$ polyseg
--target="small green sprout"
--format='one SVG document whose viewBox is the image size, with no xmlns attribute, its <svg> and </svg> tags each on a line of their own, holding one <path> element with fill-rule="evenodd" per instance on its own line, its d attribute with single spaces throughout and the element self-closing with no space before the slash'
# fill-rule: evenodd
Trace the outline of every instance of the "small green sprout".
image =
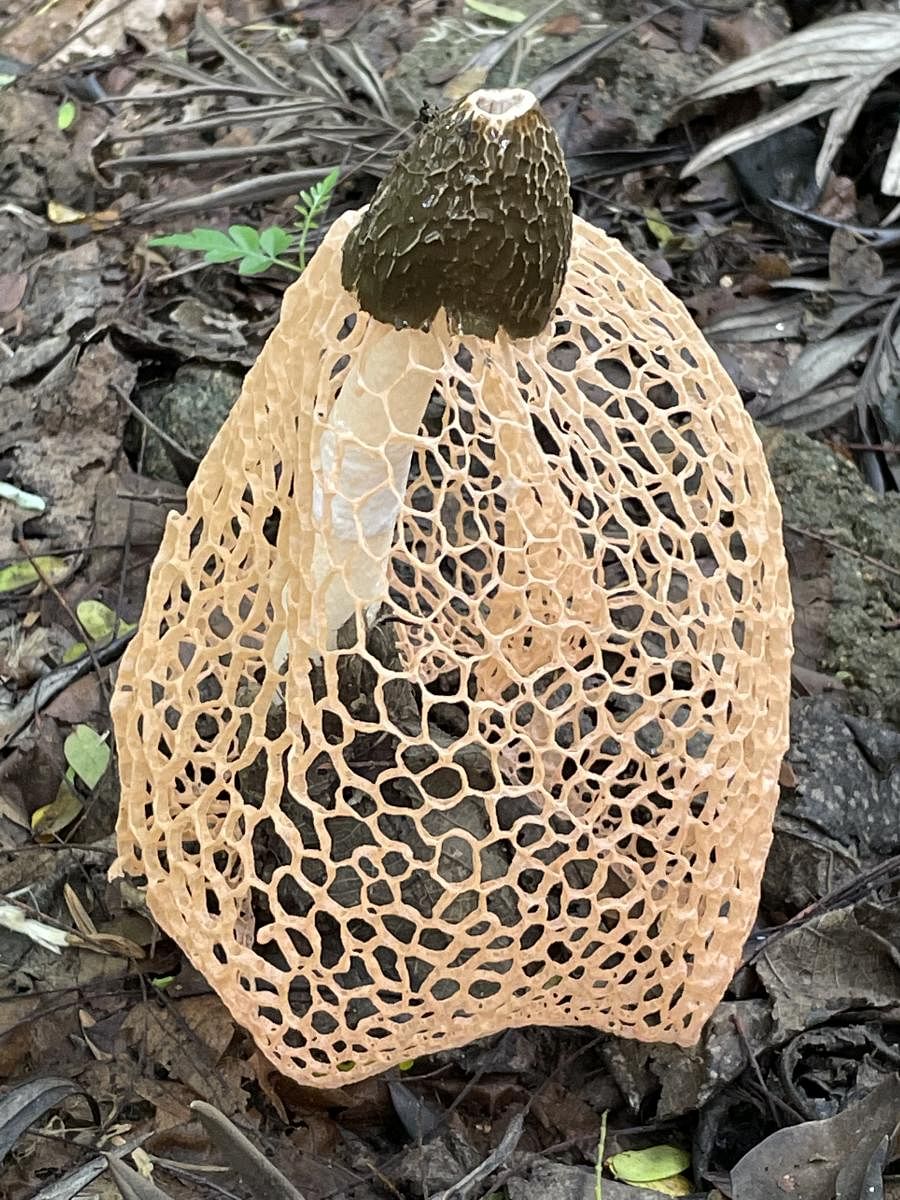
<svg viewBox="0 0 900 1200">
<path fill-rule="evenodd" d="M 298 241 L 298 257 L 301 271 L 305 269 L 307 258 L 307 244 L 310 233 L 317 227 L 319 219 L 328 206 L 330 199 L 339 177 L 339 168 L 335 167 L 329 174 L 315 184 L 308 190 L 300 192 L 300 203 L 294 207 L 301 220 L 295 223 L 299 230 Z"/>
<path fill-rule="evenodd" d="M 66 100 L 59 105 L 57 112 L 57 128 L 61 131 L 67 131 L 73 124 L 77 115 L 77 109 L 75 103 L 70 100 Z"/>
<path fill-rule="evenodd" d="M 334 168 L 328 175 L 300 194 L 300 203 L 295 206 L 298 217 L 291 232 L 275 225 L 260 230 L 248 225 L 230 225 L 227 232 L 208 228 L 196 228 L 188 233 L 160 236 L 149 240 L 149 246 L 168 246 L 202 253 L 206 262 L 211 264 L 237 262 L 239 275 L 256 275 L 278 265 L 299 275 L 307 265 L 309 236 L 316 228 L 329 203 L 339 177 L 339 168 Z"/>
</svg>

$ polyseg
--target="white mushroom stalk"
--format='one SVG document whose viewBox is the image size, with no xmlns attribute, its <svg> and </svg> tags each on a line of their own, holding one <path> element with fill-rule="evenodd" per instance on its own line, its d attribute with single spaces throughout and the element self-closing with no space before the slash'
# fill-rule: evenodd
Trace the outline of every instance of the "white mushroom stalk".
<svg viewBox="0 0 900 1200">
<path fill-rule="evenodd" d="M 408 479 L 414 442 L 444 355 L 435 333 L 394 329 L 373 323 L 324 423 L 316 429 L 311 454 L 313 477 L 312 517 L 317 528 L 312 564 L 315 589 L 323 601 L 319 634 L 326 649 L 334 648 L 339 629 L 359 608 L 368 609 L 386 594 L 386 565 Z"/>
</svg>

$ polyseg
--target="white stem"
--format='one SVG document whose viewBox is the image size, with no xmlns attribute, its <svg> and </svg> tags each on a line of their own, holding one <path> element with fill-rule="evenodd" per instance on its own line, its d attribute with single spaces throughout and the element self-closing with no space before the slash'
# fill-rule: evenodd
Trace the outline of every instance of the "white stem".
<svg viewBox="0 0 900 1200">
<path fill-rule="evenodd" d="M 413 448 L 444 352 L 434 332 L 395 329 L 372 321 L 331 410 L 318 427 L 313 446 L 313 515 L 317 528 L 311 569 L 318 602 L 315 607 L 325 618 L 324 649 L 334 648 L 337 631 L 356 610 L 385 598 L 387 562 L 406 488 Z"/>
</svg>

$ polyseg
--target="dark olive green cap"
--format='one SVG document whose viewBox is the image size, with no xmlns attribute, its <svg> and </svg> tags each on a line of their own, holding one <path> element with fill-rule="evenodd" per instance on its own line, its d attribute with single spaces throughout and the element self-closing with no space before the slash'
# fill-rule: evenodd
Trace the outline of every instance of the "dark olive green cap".
<svg viewBox="0 0 900 1200">
<path fill-rule="evenodd" d="M 513 339 L 538 335 L 550 319 L 563 283 L 571 243 L 572 211 L 568 177 L 561 149 L 534 96 L 520 88 L 476 92 L 434 116 L 396 162 L 343 247 L 342 285 L 356 296 L 361 307 L 380 321 L 400 327 L 426 328 L 443 306 L 452 329 L 491 339 L 502 326 Z"/>
</svg>

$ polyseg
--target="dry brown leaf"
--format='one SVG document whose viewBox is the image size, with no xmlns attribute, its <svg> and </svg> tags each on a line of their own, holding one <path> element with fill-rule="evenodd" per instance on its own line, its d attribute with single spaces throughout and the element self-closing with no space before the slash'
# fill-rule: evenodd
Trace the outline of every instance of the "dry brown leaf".
<svg viewBox="0 0 900 1200">
<path fill-rule="evenodd" d="M 561 36 L 570 36 L 576 33 L 581 29 L 582 23 L 581 17 L 575 12 L 562 14 L 546 23 L 542 28 L 541 32 L 546 35 Z"/>
<path fill-rule="evenodd" d="M 694 92 L 694 99 L 725 95 L 769 82 L 788 87 L 812 83 L 803 94 L 781 107 L 735 129 L 718 138 L 691 159 L 683 170 L 682 176 L 693 174 L 707 165 L 791 126 L 831 110 L 831 116 L 815 168 L 816 183 L 823 185 L 837 155 L 870 94 L 888 76 L 900 68 L 900 13 L 858 12 L 823 20 L 719 71 Z M 900 195 L 900 134 L 899 130 L 880 183 L 887 195 Z"/>
<path fill-rule="evenodd" d="M 234 1034 L 234 1023 L 217 996 L 190 996 L 161 1008 L 153 1002 L 136 1006 L 128 1013 L 122 1026 L 122 1038 L 126 1046 L 142 1053 L 165 1070 L 169 1077 L 181 1081 L 197 1095 L 233 1112 L 235 1100 L 221 1070 L 216 1069 Z"/>
<path fill-rule="evenodd" d="M 24 272 L 7 272 L 0 274 L 0 314 L 5 314 L 14 311 L 19 305 L 24 296 L 28 282 L 28 275 Z"/>
</svg>

